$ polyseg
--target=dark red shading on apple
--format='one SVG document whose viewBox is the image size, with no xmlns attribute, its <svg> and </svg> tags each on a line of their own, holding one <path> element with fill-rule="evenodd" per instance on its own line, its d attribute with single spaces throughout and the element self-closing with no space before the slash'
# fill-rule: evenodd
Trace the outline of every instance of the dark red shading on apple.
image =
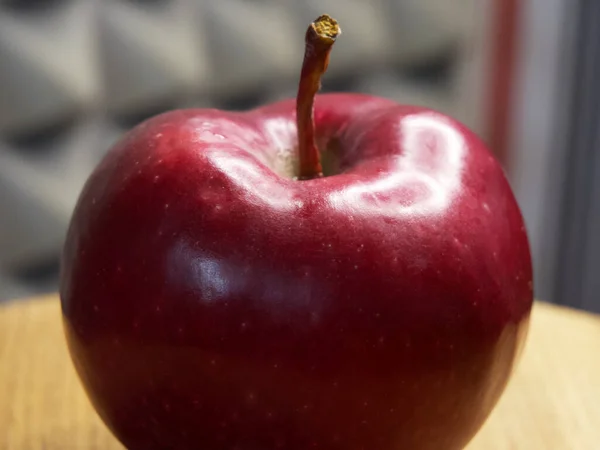
<svg viewBox="0 0 600 450">
<path fill-rule="evenodd" d="M 317 95 L 313 107 L 297 109 L 310 117 L 297 133 L 296 101 L 285 101 L 247 112 L 181 110 L 162 114 L 135 127 L 111 150 L 90 177 L 76 206 L 66 241 L 60 290 L 66 335 L 74 365 L 97 412 L 119 440 L 130 449 L 285 450 L 323 449 L 364 450 L 459 450 L 472 438 L 494 407 L 508 381 L 524 341 L 532 303 L 532 267 L 524 221 L 502 170 L 480 139 L 457 121 L 433 111 L 357 94 Z M 325 176 L 319 177 L 319 158 L 308 158 L 312 122 Z M 298 151 L 298 140 L 307 142 L 304 153 Z M 319 77 L 327 64 L 315 64 Z"/>
</svg>

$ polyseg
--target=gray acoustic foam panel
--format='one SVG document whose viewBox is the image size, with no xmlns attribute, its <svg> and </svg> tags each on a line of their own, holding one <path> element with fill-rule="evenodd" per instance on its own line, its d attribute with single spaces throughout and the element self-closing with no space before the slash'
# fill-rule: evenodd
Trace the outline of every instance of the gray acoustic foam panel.
<svg viewBox="0 0 600 450">
<path fill-rule="evenodd" d="M 56 275 L 62 241 L 74 203 L 87 176 L 112 143 L 138 121 L 167 109 L 196 106 L 240 109 L 294 95 L 303 51 L 303 36 L 308 23 L 325 11 L 340 20 L 343 31 L 333 54 L 323 89 L 367 92 L 451 112 L 454 106 L 448 65 L 468 23 L 463 15 L 471 0 L 195 0 L 0 0 L 0 299 L 35 290 L 36 272 L 42 280 Z"/>
</svg>

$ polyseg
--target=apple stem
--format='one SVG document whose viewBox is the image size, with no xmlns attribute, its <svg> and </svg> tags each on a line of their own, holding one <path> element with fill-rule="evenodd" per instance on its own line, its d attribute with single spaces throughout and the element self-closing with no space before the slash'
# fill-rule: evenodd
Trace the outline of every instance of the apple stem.
<svg viewBox="0 0 600 450">
<path fill-rule="evenodd" d="M 321 87 L 321 77 L 327 69 L 331 49 L 336 39 L 342 32 L 336 20 L 325 14 L 317 18 L 307 29 L 305 40 L 305 51 L 296 102 L 296 115 L 298 134 L 299 156 L 299 169 L 298 180 L 304 180 L 317 178 L 323 176 L 319 151 L 315 140 L 314 107 L 315 96 Z"/>
</svg>

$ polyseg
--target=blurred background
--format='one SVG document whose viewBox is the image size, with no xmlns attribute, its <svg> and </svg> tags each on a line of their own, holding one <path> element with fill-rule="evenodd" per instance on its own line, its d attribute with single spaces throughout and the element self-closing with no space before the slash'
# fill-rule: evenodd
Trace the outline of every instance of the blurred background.
<svg viewBox="0 0 600 450">
<path fill-rule="evenodd" d="M 545 300 L 600 312 L 600 133 L 600 90 L 596 80 L 600 79 L 600 3 L 590 0 L 39 0 L 0 0 L 0 301 L 57 290 L 61 247 L 69 218 L 82 185 L 99 159 L 120 135 L 140 121 L 165 110 L 189 106 L 246 109 L 295 94 L 307 24 L 325 11 L 340 20 L 344 35 L 336 45 L 322 91 L 350 91 L 370 93 L 409 103 L 431 107 L 459 118 L 486 140 L 505 168 L 525 215 L 534 256 L 536 296 Z"/>
</svg>

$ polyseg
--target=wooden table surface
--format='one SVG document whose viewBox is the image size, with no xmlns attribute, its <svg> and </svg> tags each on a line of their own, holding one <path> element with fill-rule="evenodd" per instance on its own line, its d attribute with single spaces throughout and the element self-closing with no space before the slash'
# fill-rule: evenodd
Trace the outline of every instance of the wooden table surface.
<svg viewBox="0 0 600 450">
<path fill-rule="evenodd" d="M 467 450 L 600 450 L 600 317 L 537 302 L 534 309 L 529 339 L 521 362 L 501 401 L 484 427 L 469 446 Z M 90 406 L 71 365 L 63 337 L 58 298 L 54 297 L 8 303 L 0 307 L 0 449 L 43 449 L 47 450 L 88 449 L 123 449 L 106 429 Z"/>
</svg>

